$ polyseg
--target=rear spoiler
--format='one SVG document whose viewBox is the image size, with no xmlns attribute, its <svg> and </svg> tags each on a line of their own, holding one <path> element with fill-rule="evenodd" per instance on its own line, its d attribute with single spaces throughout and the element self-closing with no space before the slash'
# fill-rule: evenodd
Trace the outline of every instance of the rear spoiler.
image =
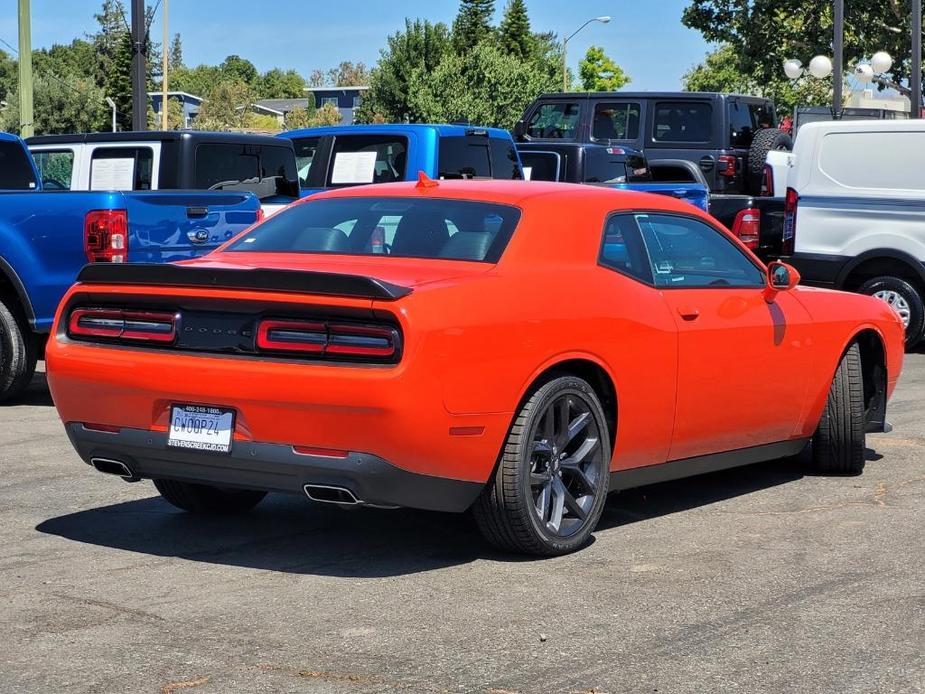
<svg viewBox="0 0 925 694">
<path fill-rule="evenodd" d="M 135 264 L 93 263 L 84 266 L 77 278 L 78 282 L 92 284 L 192 287 L 209 287 L 227 289 L 242 289 L 301 293 L 386 300 L 397 300 L 411 293 L 412 289 L 365 276 L 322 272 L 276 269 L 231 269 L 163 264 L 139 263 Z"/>
</svg>

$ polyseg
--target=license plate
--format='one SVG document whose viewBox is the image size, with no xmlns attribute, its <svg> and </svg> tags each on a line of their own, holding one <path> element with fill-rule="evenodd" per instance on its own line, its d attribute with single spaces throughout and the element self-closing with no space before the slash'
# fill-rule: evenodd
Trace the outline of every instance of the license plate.
<svg viewBox="0 0 925 694">
<path fill-rule="evenodd" d="M 173 447 L 219 453 L 229 453 L 231 449 L 235 413 L 232 409 L 195 405 L 172 405 L 167 445 Z"/>
</svg>

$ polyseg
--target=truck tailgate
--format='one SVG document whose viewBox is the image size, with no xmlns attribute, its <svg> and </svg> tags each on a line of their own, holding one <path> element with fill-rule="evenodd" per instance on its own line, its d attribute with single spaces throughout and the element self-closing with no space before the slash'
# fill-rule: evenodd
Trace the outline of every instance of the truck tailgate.
<svg viewBox="0 0 925 694">
<path fill-rule="evenodd" d="M 171 262 L 199 256 L 209 252 L 257 221 L 260 204 L 254 195 L 246 192 L 208 191 L 154 191 L 124 193 L 129 228 L 128 253 L 129 262 Z"/>
</svg>

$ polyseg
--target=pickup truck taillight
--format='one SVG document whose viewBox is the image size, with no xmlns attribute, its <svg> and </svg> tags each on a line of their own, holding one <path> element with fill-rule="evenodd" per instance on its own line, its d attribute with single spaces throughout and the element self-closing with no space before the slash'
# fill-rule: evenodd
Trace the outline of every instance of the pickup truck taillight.
<svg viewBox="0 0 925 694">
<path fill-rule="evenodd" d="M 761 214 L 759 209 L 755 208 L 746 208 L 738 212 L 734 221 L 732 231 L 735 236 L 747 247 L 753 251 L 757 250 L 759 245 L 760 225 Z"/>
<path fill-rule="evenodd" d="M 376 361 L 393 361 L 398 357 L 401 345 L 398 330 L 388 325 L 362 325 L 308 320 L 274 319 L 263 319 L 257 327 L 256 344 L 260 352 L 291 352 L 315 354 L 320 357 L 339 358 L 352 358 Z"/>
<path fill-rule="evenodd" d="M 68 336 L 75 339 L 88 338 L 104 338 L 119 340 L 166 343 L 171 343 L 175 340 L 177 332 L 177 315 L 172 313 L 135 310 L 125 310 L 109 308 L 76 308 L 71 312 L 68 322 Z"/>
<path fill-rule="evenodd" d="M 722 176 L 729 178 L 735 177 L 736 173 L 736 157 L 733 155 L 721 155 L 717 157 L 717 173 Z"/>
<path fill-rule="evenodd" d="M 762 196 L 773 197 L 774 195 L 774 178 L 772 166 L 765 164 L 764 169 L 764 175 Z"/>
<path fill-rule="evenodd" d="M 89 262 L 102 262 L 119 263 L 126 262 L 128 251 L 128 237 L 127 210 L 94 210 L 87 213 L 85 217 L 84 235 L 86 256 Z"/>
<path fill-rule="evenodd" d="M 782 238 L 781 254 L 785 256 L 789 256 L 793 254 L 795 247 L 795 236 L 799 196 L 793 188 L 788 188 L 785 197 L 785 211 Z"/>
</svg>

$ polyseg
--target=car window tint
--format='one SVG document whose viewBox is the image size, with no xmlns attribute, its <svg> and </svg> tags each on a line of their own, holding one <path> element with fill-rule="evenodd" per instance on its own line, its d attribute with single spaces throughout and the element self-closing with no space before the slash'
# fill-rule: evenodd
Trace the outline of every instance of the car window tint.
<svg viewBox="0 0 925 694">
<path fill-rule="evenodd" d="M 153 150 L 149 147 L 101 147 L 94 149 L 91 157 L 90 190 L 152 190 Z"/>
<path fill-rule="evenodd" d="M 632 214 L 617 214 L 610 217 L 605 225 L 599 262 L 606 267 L 616 270 L 647 283 L 653 282 L 649 263 L 636 221 Z"/>
<path fill-rule="evenodd" d="M 320 138 L 316 137 L 305 137 L 303 138 L 293 138 L 293 142 L 295 153 L 297 171 L 301 185 L 308 187 L 319 145 Z"/>
<path fill-rule="evenodd" d="M 521 152 L 520 155 L 524 170 L 524 175 L 527 180 L 556 181 L 560 180 L 561 163 L 561 159 L 559 154 L 552 152 L 534 152 Z"/>
<path fill-rule="evenodd" d="M 656 106 L 654 115 L 652 136 L 655 141 L 662 142 L 706 142 L 710 140 L 712 113 L 712 107 L 709 103 L 686 102 L 659 102 Z"/>
<path fill-rule="evenodd" d="M 18 142 L 0 142 L 0 189 L 7 190 L 28 190 L 36 187 L 34 173 L 24 147 Z"/>
<path fill-rule="evenodd" d="M 453 136 L 440 138 L 438 161 L 438 177 L 442 179 L 457 179 L 488 178 L 492 176 L 488 144 L 484 137 Z"/>
<path fill-rule="evenodd" d="M 640 108 L 639 103 L 623 102 L 615 103 L 599 103 L 595 104 L 592 129 L 592 139 L 605 141 L 614 140 L 622 140 L 637 139 L 639 130 Z"/>
<path fill-rule="evenodd" d="M 752 119 L 752 114 L 747 104 L 741 102 L 737 100 L 730 100 L 728 104 L 729 120 L 731 133 L 730 142 L 730 147 L 741 149 L 748 149 L 751 145 L 755 130 L 755 125 Z"/>
<path fill-rule="evenodd" d="M 518 154 L 513 142 L 509 138 L 489 137 L 492 161 L 492 177 L 496 179 L 502 179 L 519 180 L 523 179 Z"/>
<path fill-rule="evenodd" d="M 43 189 L 51 191 L 58 190 L 71 190 L 74 155 L 73 150 L 66 149 L 64 150 L 46 150 L 34 152 L 33 156 L 41 178 Z"/>
<path fill-rule="evenodd" d="M 290 207 L 277 213 L 228 247 L 228 251 L 266 252 L 329 253 L 360 256 L 373 255 L 494 262 L 500 258 L 520 218 L 520 210 L 506 205 L 470 201 L 405 198 L 350 198 L 320 199 Z"/>
<path fill-rule="evenodd" d="M 580 105 L 576 102 L 556 102 L 544 104 L 534 111 L 526 125 L 526 133 L 529 137 L 538 138 L 573 139 L 578 126 L 580 114 Z"/>
<path fill-rule="evenodd" d="M 606 183 L 615 184 L 631 182 L 645 182 L 651 180 L 650 175 L 645 157 L 641 155 L 629 154 L 623 148 L 609 147 L 592 147 L 585 150 L 583 180 L 587 183 Z"/>
<path fill-rule="evenodd" d="M 647 249 L 655 285 L 661 287 L 732 287 L 736 286 L 761 287 L 765 284 L 763 273 L 734 243 L 721 232 L 709 225 L 693 218 L 677 215 L 637 214 L 635 218 Z"/>
<path fill-rule="evenodd" d="M 298 176 L 292 151 L 286 146 L 230 143 L 202 143 L 197 146 L 195 158 L 195 181 L 197 189 L 218 189 L 245 184 L 254 185 L 254 192 L 263 193 L 264 189 L 257 184 L 272 179 L 271 187 L 276 195 L 298 196 Z"/>
<path fill-rule="evenodd" d="M 376 183 L 385 183 L 405 180 L 408 147 L 406 138 L 392 135 L 338 135 L 335 139 L 326 182 L 328 186 L 347 186 Z"/>
</svg>

